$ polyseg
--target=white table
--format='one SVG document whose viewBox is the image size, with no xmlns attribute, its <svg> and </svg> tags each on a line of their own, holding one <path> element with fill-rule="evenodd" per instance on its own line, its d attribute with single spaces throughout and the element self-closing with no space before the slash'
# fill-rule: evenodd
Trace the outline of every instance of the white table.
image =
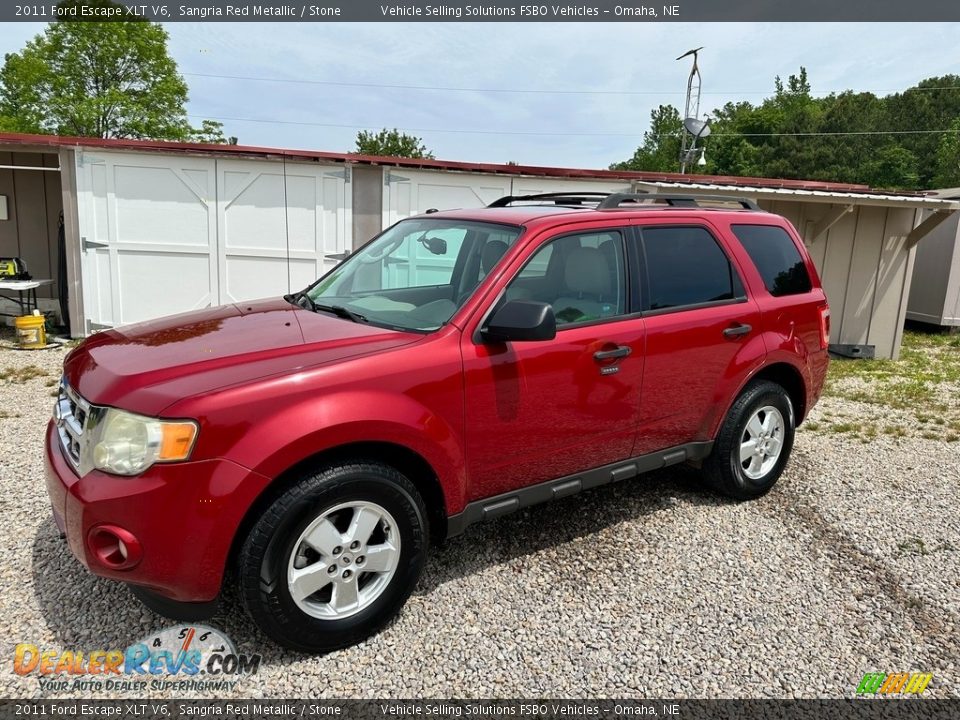
<svg viewBox="0 0 960 720">
<path fill-rule="evenodd" d="M 40 279 L 22 280 L 0 279 L 0 297 L 18 305 L 20 310 L 19 316 L 32 314 L 33 310 L 38 309 L 36 289 L 40 287 L 52 284 L 53 279 Z M 4 291 L 13 291 L 17 293 L 16 297 L 4 294 Z M 0 315 L 16 316 L 10 313 L 0 313 Z"/>
</svg>

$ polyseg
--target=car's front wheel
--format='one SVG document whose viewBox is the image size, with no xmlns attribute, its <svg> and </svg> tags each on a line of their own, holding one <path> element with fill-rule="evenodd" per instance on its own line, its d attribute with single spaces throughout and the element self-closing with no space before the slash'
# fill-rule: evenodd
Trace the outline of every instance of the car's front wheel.
<svg viewBox="0 0 960 720">
<path fill-rule="evenodd" d="M 782 473 L 792 449 L 795 429 L 795 417 L 790 397 L 782 386 L 768 381 L 758 381 L 749 385 L 736 400 L 728 413 L 717 437 L 710 457 L 704 462 L 703 473 L 709 484 L 720 492 L 735 499 L 746 500 L 762 496 L 772 488 Z"/>
<path fill-rule="evenodd" d="M 376 462 L 364 461 L 329 466 L 304 476 L 299 483 L 278 497 L 252 527 L 240 551 L 239 570 L 242 598 L 255 623 L 271 638 L 284 646 L 310 652 L 326 652 L 356 643 L 383 627 L 401 609 L 422 571 L 429 539 L 427 511 L 412 482 L 392 467 Z"/>
</svg>

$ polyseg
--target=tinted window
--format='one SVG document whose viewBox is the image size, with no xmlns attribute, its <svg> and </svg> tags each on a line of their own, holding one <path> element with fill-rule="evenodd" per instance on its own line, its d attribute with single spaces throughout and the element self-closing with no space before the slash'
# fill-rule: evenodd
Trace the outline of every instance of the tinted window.
<svg viewBox="0 0 960 720">
<path fill-rule="evenodd" d="M 731 228 L 751 258 L 762 278 L 768 291 L 775 296 L 805 293 L 811 291 L 811 282 L 803 259 L 794 242 L 787 232 L 780 227 L 761 225 L 735 225 Z"/>
<path fill-rule="evenodd" d="M 623 246 L 620 234 L 615 232 L 565 236 L 551 241 L 539 249 L 508 287 L 506 293 L 507 299 L 530 299 L 551 304 L 555 312 L 558 326 L 593 321 L 621 315 L 625 312 L 626 298 Z"/>
<path fill-rule="evenodd" d="M 650 228 L 641 230 L 647 274 L 647 296 L 649 309 L 654 310 L 734 299 L 743 296 L 742 286 L 726 255 L 711 234 L 702 228 L 688 227 Z"/>
</svg>

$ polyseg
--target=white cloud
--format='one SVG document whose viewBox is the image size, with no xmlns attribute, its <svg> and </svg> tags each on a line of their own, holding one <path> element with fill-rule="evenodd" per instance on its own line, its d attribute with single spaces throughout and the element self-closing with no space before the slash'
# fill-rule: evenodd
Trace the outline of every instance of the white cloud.
<svg viewBox="0 0 960 720">
<path fill-rule="evenodd" d="M 186 76 L 191 89 L 190 113 L 206 117 L 239 117 L 354 126 L 415 128 L 438 157 L 457 160 L 596 167 L 629 157 L 640 141 L 652 108 L 663 102 L 681 106 L 689 63 L 673 59 L 691 47 L 702 45 L 703 113 L 734 99 L 759 100 L 772 91 L 774 75 L 786 76 L 806 66 L 815 91 L 850 89 L 883 92 L 902 89 L 928 76 L 960 72 L 960 58 L 950 51 L 960 28 L 957 24 L 906 24 L 590 23 L 334 24 L 170 23 L 171 49 L 183 72 L 385 84 L 497 88 L 635 90 L 649 95 L 581 95 L 430 91 L 257 82 Z M 226 121 L 226 130 L 245 143 L 342 151 L 352 149 L 356 129 Z M 9 24 L 0 28 L 0 48 L 14 51 L 43 27 Z M 491 134 L 434 133 L 428 130 L 488 130 Z M 500 132 L 552 132 L 572 135 L 510 135 Z M 634 133 L 624 137 L 589 136 L 577 133 Z"/>
</svg>

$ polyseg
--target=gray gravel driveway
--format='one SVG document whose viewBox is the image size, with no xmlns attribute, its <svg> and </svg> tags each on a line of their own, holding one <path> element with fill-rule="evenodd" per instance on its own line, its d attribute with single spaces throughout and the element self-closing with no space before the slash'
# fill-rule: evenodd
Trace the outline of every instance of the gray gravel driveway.
<svg viewBox="0 0 960 720">
<path fill-rule="evenodd" d="M 718 499 L 701 488 L 694 472 L 680 468 L 591 492 L 476 527 L 434 552 L 417 589 L 396 623 L 364 644 L 323 657 L 305 657 L 278 649 L 257 632 L 232 596 L 210 624 L 226 630 L 242 652 L 264 654 L 260 674 L 239 686 L 235 696 L 336 697 L 851 697 L 864 672 L 926 671 L 935 676 L 926 696 L 960 697 L 960 444 L 918 437 L 880 435 L 866 442 L 846 434 L 801 430 L 789 469 L 770 496 L 742 505 Z M 71 556 L 53 524 L 42 480 L 42 436 L 64 352 L 0 350 L 0 658 L 0 691 L 6 697 L 42 696 L 35 678 L 12 673 L 13 646 L 20 641 L 64 650 L 121 647 L 172 623 L 142 608 L 122 585 L 94 578 Z M 815 422 L 826 413 L 881 413 L 885 410 L 827 398 L 812 414 Z M 45 374 L 24 380 L 22 370 L 33 365 Z"/>
</svg>

